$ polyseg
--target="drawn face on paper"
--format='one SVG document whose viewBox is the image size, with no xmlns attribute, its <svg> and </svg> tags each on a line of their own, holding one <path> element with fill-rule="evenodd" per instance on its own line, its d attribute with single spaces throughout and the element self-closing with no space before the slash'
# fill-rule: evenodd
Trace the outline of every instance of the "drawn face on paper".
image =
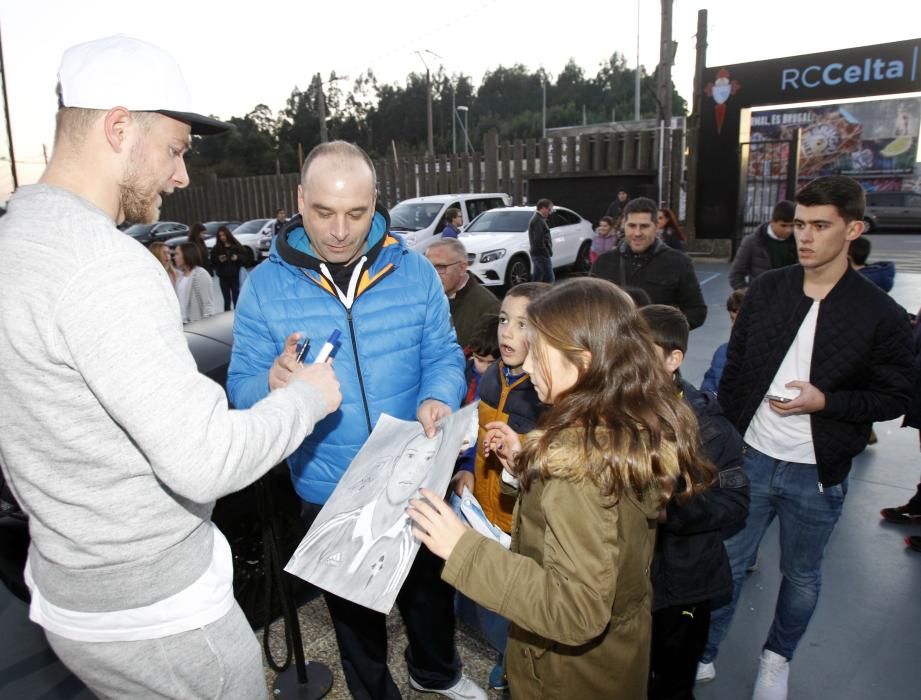
<svg viewBox="0 0 921 700">
<path fill-rule="evenodd" d="M 435 438 L 429 439 L 424 434 L 417 437 L 409 442 L 401 455 L 395 461 L 391 477 L 387 486 L 387 500 L 394 505 L 403 504 L 417 492 L 430 472 L 440 445 L 443 433 L 439 432 Z"/>
</svg>

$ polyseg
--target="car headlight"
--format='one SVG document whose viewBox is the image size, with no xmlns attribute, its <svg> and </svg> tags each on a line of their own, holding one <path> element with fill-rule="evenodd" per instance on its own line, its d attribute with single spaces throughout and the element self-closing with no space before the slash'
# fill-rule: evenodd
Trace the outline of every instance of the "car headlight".
<svg viewBox="0 0 921 700">
<path fill-rule="evenodd" d="M 496 250 L 488 251 L 481 254 L 479 261 L 481 263 L 488 263 L 493 262 L 500 259 L 504 257 L 506 253 L 506 249 L 498 249 Z"/>
</svg>

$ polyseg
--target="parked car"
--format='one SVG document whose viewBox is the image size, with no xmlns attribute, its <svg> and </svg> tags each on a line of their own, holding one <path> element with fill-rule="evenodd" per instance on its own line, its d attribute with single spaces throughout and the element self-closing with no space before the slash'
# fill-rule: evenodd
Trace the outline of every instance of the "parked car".
<svg viewBox="0 0 921 700">
<path fill-rule="evenodd" d="M 207 243 L 208 240 L 214 238 L 217 234 L 217 230 L 222 226 L 227 226 L 233 233 L 242 223 L 238 221 L 208 221 L 203 223 L 205 230 L 202 234 L 202 239 Z M 166 245 L 172 249 L 178 245 L 188 241 L 189 227 L 187 227 L 184 235 L 179 236 L 166 240 Z"/>
<path fill-rule="evenodd" d="M 530 280 L 532 266 L 529 250 L 528 225 L 536 210 L 532 206 L 494 209 L 481 214 L 466 227 L 458 238 L 467 249 L 469 269 L 483 285 L 511 287 Z M 589 254 L 594 231 L 591 223 L 570 209 L 556 206 L 547 221 L 551 231 L 553 250 L 552 263 L 554 268 L 570 267 L 577 272 L 586 272 L 590 269 Z"/>
<path fill-rule="evenodd" d="M 276 219 L 269 219 L 268 222 L 260 233 L 258 245 L 258 257 L 260 261 L 269 257 L 272 241 L 275 235 L 275 227 Z M 284 223 L 285 227 L 291 220 L 291 216 Z M 283 225 L 281 230 L 285 230 Z"/>
<path fill-rule="evenodd" d="M 439 236 L 446 224 L 444 217 L 446 210 L 453 207 L 461 210 L 464 226 L 485 211 L 499 207 L 508 207 L 511 202 L 510 196 L 502 193 L 468 193 L 458 194 L 435 195 L 404 200 L 390 210 L 392 231 L 403 236 L 408 246 L 419 252 L 423 251 Z"/>
<path fill-rule="evenodd" d="M 144 245 L 148 245 L 156 241 L 167 241 L 178 236 L 188 236 L 190 230 L 188 225 L 179 222 L 165 221 L 161 221 L 150 224 L 133 224 L 124 229 L 124 233 L 130 236 Z"/>
<path fill-rule="evenodd" d="M 864 219 L 867 225 L 866 232 L 871 232 L 881 229 L 910 229 L 916 232 L 921 232 L 921 194 L 910 192 L 876 192 L 866 194 L 866 206 Z"/>
</svg>

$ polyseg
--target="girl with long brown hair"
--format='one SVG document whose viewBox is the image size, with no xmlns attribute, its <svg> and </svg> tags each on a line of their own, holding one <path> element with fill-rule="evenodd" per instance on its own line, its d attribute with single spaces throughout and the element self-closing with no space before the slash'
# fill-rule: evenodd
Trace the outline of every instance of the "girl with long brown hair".
<svg viewBox="0 0 921 700">
<path fill-rule="evenodd" d="M 551 406 L 522 444 L 508 424 L 489 424 L 485 448 L 495 453 L 506 468 L 508 483 L 517 481 L 521 491 L 515 513 L 511 552 L 465 527 L 438 495 L 423 489 L 424 499 L 410 502 L 417 537 L 446 562 L 442 577 L 464 594 L 511 621 L 505 666 L 514 698 L 600 697 L 631 700 L 646 697 L 651 627 L 649 570 L 659 511 L 682 483 L 682 498 L 698 493 L 712 480 L 712 469 L 699 451 L 695 416 L 674 390 L 673 382 L 659 362 L 654 342 L 629 297 L 613 284 L 596 278 L 580 278 L 561 283 L 530 304 L 527 315 L 532 334 L 526 366 L 541 400 Z"/>
</svg>

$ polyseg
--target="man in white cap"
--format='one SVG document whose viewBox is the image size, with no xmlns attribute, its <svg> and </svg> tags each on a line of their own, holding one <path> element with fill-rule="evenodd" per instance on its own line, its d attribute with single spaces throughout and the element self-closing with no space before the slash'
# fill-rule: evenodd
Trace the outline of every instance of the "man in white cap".
<svg viewBox="0 0 921 700">
<path fill-rule="evenodd" d="M 99 697 L 253 698 L 266 696 L 260 648 L 232 594 L 232 557 L 226 540 L 209 520 L 214 500 L 253 482 L 295 449 L 318 421 L 340 404 L 339 384 L 330 365 L 295 366 L 283 385 L 247 411 L 230 411 L 222 388 L 199 373 L 186 344 L 175 294 L 160 263 L 140 245 L 116 229 L 117 222 L 156 222 L 163 195 L 189 184 L 183 158 L 193 133 L 214 133 L 228 126 L 195 112 L 178 65 L 163 49 L 118 35 L 76 46 L 65 52 L 59 74 L 60 103 L 53 156 L 39 184 L 19 188 L 0 224 L 0 421 L 0 460 L 15 496 L 30 517 L 31 545 L 25 573 L 31 592 L 30 618 L 45 628 L 49 643 L 64 663 Z M 296 335 L 286 341 L 293 353 Z"/>
</svg>

